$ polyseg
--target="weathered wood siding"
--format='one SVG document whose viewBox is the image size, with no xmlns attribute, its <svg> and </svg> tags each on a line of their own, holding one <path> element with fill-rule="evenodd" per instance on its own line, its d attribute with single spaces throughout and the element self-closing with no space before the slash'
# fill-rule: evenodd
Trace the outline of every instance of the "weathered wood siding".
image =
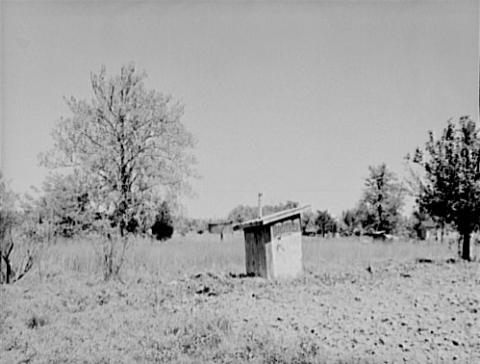
<svg viewBox="0 0 480 364">
<path fill-rule="evenodd" d="M 266 278 L 270 278 L 268 273 L 267 264 L 267 250 L 269 249 L 266 245 L 271 241 L 269 226 L 261 226 L 263 227 L 249 228 L 244 230 L 245 239 L 246 273 L 248 274 L 252 274 Z"/>
<path fill-rule="evenodd" d="M 303 270 L 303 263 L 302 242 L 300 218 L 276 223 L 271 226 L 272 244 L 271 242 L 272 258 L 271 266 L 273 267 L 271 276 L 276 279 L 281 278 L 291 278 L 299 276 Z"/>
</svg>

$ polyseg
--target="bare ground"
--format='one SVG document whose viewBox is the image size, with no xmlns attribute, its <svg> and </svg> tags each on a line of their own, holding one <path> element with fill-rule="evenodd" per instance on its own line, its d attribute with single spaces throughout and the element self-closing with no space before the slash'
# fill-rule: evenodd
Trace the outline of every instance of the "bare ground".
<svg viewBox="0 0 480 364">
<path fill-rule="evenodd" d="M 49 274 L 41 280 L 32 275 L 14 285 L 1 287 L 0 346 L 0 362 L 64 363 L 201 362 L 238 363 L 249 362 L 294 363 L 480 363 L 480 263 L 455 262 L 439 258 L 429 263 L 413 259 L 401 262 L 386 259 L 369 265 L 345 267 L 341 269 L 313 269 L 309 266 L 303 277 L 292 281 L 271 282 L 258 278 L 243 277 L 238 273 L 212 273 L 208 271 L 180 276 L 173 280 L 156 273 L 132 276 L 123 282 L 102 282 L 90 274 L 75 273 Z"/>
</svg>

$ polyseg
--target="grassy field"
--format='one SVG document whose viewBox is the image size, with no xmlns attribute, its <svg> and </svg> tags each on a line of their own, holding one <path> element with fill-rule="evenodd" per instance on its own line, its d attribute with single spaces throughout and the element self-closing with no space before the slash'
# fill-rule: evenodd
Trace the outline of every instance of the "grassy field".
<svg viewBox="0 0 480 364">
<path fill-rule="evenodd" d="M 453 261 L 455 254 L 446 245 L 409 242 L 373 242 L 357 239 L 334 239 L 304 238 L 303 244 L 305 275 L 292 281 L 268 281 L 258 278 L 239 278 L 244 271 L 243 235 L 227 235 L 222 243 L 218 237 L 207 234 L 175 238 L 165 243 L 137 239 L 131 247 L 122 274 L 122 281 L 102 282 L 98 248 L 95 242 L 65 241 L 43 248 L 35 267 L 23 280 L 14 285 L 1 287 L 0 338 L 0 363 L 30 362 L 39 363 L 132 363 L 169 362 L 192 363 L 202 362 L 235 363 L 326 363 L 443 362 L 480 363 L 480 264 Z M 419 257 L 433 261 L 421 263 Z"/>
<path fill-rule="evenodd" d="M 219 274 L 228 273 L 245 273 L 245 254 L 242 232 L 226 235 L 222 243 L 217 235 L 207 234 L 199 235 L 195 234 L 184 237 L 176 236 L 172 239 L 163 243 L 146 239 L 137 239 L 130 249 L 124 269 L 124 276 L 141 275 L 158 275 L 165 278 L 174 278 L 206 271 Z M 455 252 L 449 249 L 447 245 L 435 243 L 402 242 L 392 243 L 373 242 L 367 238 L 329 239 L 303 237 L 303 252 L 305 269 L 328 272 L 366 266 L 371 263 L 393 260 L 398 262 L 415 260 L 417 258 L 436 258 L 455 257 Z M 100 274 L 101 268 L 99 262 L 100 246 L 94 242 L 72 240 L 52 245 L 43 250 L 36 268 L 36 273 L 40 280 L 47 275 L 69 272 L 92 274 Z"/>
</svg>

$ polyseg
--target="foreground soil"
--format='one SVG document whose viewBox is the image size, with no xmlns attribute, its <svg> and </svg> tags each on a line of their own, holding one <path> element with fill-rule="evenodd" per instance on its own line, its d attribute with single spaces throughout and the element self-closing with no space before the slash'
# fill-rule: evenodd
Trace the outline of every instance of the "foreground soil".
<svg viewBox="0 0 480 364">
<path fill-rule="evenodd" d="M 203 272 L 174 280 L 166 280 L 148 275 L 104 283 L 91 276 L 73 275 L 58 275 L 42 278 L 28 277 L 14 285 L 1 287 L 0 348 L 0 362 L 65 363 L 202 362 L 240 363 L 247 362 L 324 363 L 480 363 L 480 264 L 444 261 L 415 261 L 400 263 L 388 261 L 369 266 L 334 273 L 307 271 L 302 278 L 287 282 L 271 282 L 230 273 L 218 274 Z"/>
</svg>

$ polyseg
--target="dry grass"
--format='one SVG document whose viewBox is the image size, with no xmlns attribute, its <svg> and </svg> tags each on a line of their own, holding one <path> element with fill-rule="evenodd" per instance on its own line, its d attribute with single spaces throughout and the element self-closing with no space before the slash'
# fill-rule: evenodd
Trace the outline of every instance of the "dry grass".
<svg viewBox="0 0 480 364">
<path fill-rule="evenodd" d="M 194 273 L 207 271 L 219 273 L 224 272 L 241 272 L 244 268 L 244 250 L 242 236 L 237 234 L 228 236 L 222 243 L 217 236 L 196 234 L 185 237 L 177 236 L 166 242 L 137 238 L 130 246 L 123 269 L 123 276 L 146 275 L 151 275 L 174 279 L 179 276 L 189 275 Z M 69 240 L 45 247 L 38 258 L 37 271 L 40 278 L 67 272 L 72 272 L 84 274 L 100 274 L 101 270 L 100 260 L 101 248 L 97 242 L 88 240 L 79 241 Z"/>
<path fill-rule="evenodd" d="M 206 271 L 219 274 L 232 272 L 236 274 L 244 272 L 245 253 L 242 233 L 227 235 L 222 243 L 216 235 L 205 234 L 201 235 L 177 236 L 165 243 L 147 239 L 136 239 L 130 248 L 123 271 L 127 275 L 145 274 L 159 276 L 170 279 Z M 304 264 L 306 268 L 315 271 L 332 271 L 350 269 L 391 260 L 396 262 L 411 261 L 419 258 L 444 259 L 455 256 L 455 252 L 451 250 L 445 244 L 418 242 L 376 242 L 355 238 L 326 239 L 303 237 Z M 37 271 L 40 277 L 67 272 L 94 274 L 100 274 L 100 247 L 96 242 L 72 240 L 50 245 L 41 251 L 37 264 Z"/>
<path fill-rule="evenodd" d="M 43 249 L 36 268 L 17 284 L 1 288 L 0 335 L 0 362 L 69 363 L 143 363 L 166 362 L 189 363 L 207 362 L 226 363 L 325 363 L 428 362 L 480 362 L 480 272 L 478 263 L 447 264 L 446 259 L 455 256 L 446 246 L 408 242 L 384 243 L 365 243 L 355 239 L 304 239 L 305 276 L 293 281 L 271 282 L 256 278 L 236 278 L 244 269 L 243 237 L 239 234 L 226 236 L 224 242 L 211 235 L 177 237 L 164 243 L 138 239 L 131 247 L 122 275 L 122 281 L 102 282 L 96 242 L 61 242 Z M 436 262 L 430 264 L 416 264 L 416 258 L 430 258 Z"/>
</svg>

